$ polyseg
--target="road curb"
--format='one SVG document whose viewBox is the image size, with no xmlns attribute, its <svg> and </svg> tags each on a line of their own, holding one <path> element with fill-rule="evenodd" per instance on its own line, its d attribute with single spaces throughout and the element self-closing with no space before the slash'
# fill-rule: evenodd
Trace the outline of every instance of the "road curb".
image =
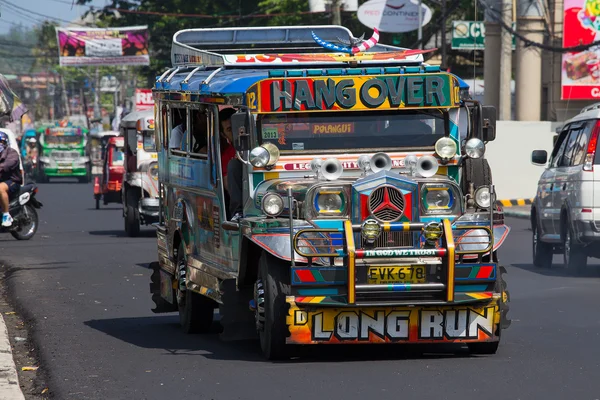
<svg viewBox="0 0 600 400">
<path fill-rule="evenodd" d="M 533 199 L 529 198 L 528 199 L 524 198 L 519 198 L 521 199 L 515 199 L 497 200 L 497 204 L 498 203 L 505 207 L 522 206 L 530 205 L 533 203 Z"/>
<path fill-rule="evenodd" d="M 12 354 L 12 350 L 5 322 L 1 314 L 0 315 L 0 399 L 7 400 L 26 400 L 21 390 L 15 365 Z"/>
</svg>

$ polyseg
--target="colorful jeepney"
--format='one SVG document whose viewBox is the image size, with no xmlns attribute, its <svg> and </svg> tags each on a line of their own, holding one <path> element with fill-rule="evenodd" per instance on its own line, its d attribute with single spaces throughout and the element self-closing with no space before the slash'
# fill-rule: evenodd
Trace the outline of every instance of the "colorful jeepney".
<svg viewBox="0 0 600 400">
<path fill-rule="evenodd" d="M 57 122 L 54 126 L 46 127 L 40 135 L 39 141 L 40 149 L 38 181 L 43 182 L 55 177 L 75 177 L 81 182 L 86 183 L 91 181 L 91 162 L 86 150 L 87 146 L 87 139 L 82 128 L 73 126 L 69 124 L 61 126 Z"/>
<path fill-rule="evenodd" d="M 495 109 L 470 100 L 467 85 L 460 78 L 423 63 L 423 52 L 376 44 L 377 32 L 366 42 L 357 41 L 343 26 L 317 26 L 186 30 L 174 34 L 171 69 L 157 78 L 155 89 L 161 211 L 157 229 L 159 262 L 153 264 L 151 289 L 157 312 L 179 311 L 181 325 L 186 332 L 209 330 L 215 308 L 219 307 L 225 338 L 245 337 L 244 332 L 257 332 L 264 355 L 271 359 L 288 356 L 289 344 L 384 343 L 465 343 L 472 353 L 495 354 L 503 328 L 509 327 L 506 285 L 496 251 L 508 234 L 501 209 L 497 207 L 489 166 L 484 158 L 485 143 L 495 138 Z M 227 206 L 232 194 L 223 174 L 219 111 L 226 106 L 237 109 L 231 120 L 241 177 L 243 211 L 240 219 Z M 179 147 L 172 145 L 171 132 L 181 124 L 192 132 Z M 291 45 L 298 53 L 284 54 Z M 270 49 L 270 54 L 260 54 L 261 48 Z"/>
<path fill-rule="evenodd" d="M 159 207 L 158 190 L 158 157 L 155 144 L 154 121 L 154 115 L 153 110 L 132 112 L 121 121 L 120 132 L 125 140 L 125 177 L 122 189 L 124 228 L 128 236 L 135 236 L 139 234 L 141 225 L 149 225 L 158 222 Z"/>
</svg>

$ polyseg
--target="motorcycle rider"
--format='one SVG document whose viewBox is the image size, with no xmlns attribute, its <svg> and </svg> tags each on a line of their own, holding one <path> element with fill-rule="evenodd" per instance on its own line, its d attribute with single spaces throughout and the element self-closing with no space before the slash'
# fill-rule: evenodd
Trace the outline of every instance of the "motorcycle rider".
<svg viewBox="0 0 600 400">
<path fill-rule="evenodd" d="M 30 174 L 33 172 L 34 163 L 37 159 L 38 155 L 37 139 L 34 137 L 30 137 L 26 139 L 26 148 L 25 161 L 24 163 L 26 167 L 26 172 Z"/>
<path fill-rule="evenodd" d="M 22 183 L 22 177 L 20 169 L 20 158 L 18 152 L 11 147 L 9 143 L 9 136 L 5 133 L 0 131 L 0 204 L 3 213 L 2 218 L 2 227 L 11 227 L 13 219 L 9 213 L 9 196 L 18 192 Z"/>
</svg>

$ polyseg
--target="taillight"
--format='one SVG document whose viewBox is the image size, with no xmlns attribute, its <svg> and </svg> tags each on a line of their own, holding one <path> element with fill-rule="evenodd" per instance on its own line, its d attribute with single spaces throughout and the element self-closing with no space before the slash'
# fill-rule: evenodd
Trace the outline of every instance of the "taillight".
<svg viewBox="0 0 600 400">
<path fill-rule="evenodd" d="M 594 159 L 597 146 L 598 138 L 600 131 L 600 121 L 597 121 L 592 132 L 588 145 L 583 167 L 583 171 L 593 171 Z"/>
</svg>

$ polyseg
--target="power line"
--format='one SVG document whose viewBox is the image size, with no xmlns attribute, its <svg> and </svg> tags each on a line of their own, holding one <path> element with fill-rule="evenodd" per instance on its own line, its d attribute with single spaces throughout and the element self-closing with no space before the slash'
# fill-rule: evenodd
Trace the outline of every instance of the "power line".
<svg viewBox="0 0 600 400">
<path fill-rule="evenodd" d="M 58 21 L 69 24 L 82 25 L 82 24 L 77 23 L 70 21 L 65 20 L 55 17 L 50 16 L 45 14 L 38 13 L 34 11 L 18 6 L 6 0 L 0 0 L 1 2 L 10 8 L 11 7 L 14 9 L 20 10 L 24 12 L 43 17 L 44 18 Z"/>
<path fill-rule="evenodd" d="M 268 13 L 260 14 L 254 13 L 244 16 L 237 15 L 217 14 L 209 15 L 211 14 L 196 14 L 174 13 L 169 13 L 154 11 L 134 10 L 130 10 L 118 8 L 106 8 L 112 11 L 112 10 L 124 13 L 146 15 L 150 15 L 169 16 L 178 17 L 197 18 L 206 19 L 229 18 L 240 20 L 254 17 L 258 18 L 263 17 L 284 16 L 299 15 L 304 15 L 323 14 L 320 12 L 304 11 L 289 13 Z"/>
</svg>

